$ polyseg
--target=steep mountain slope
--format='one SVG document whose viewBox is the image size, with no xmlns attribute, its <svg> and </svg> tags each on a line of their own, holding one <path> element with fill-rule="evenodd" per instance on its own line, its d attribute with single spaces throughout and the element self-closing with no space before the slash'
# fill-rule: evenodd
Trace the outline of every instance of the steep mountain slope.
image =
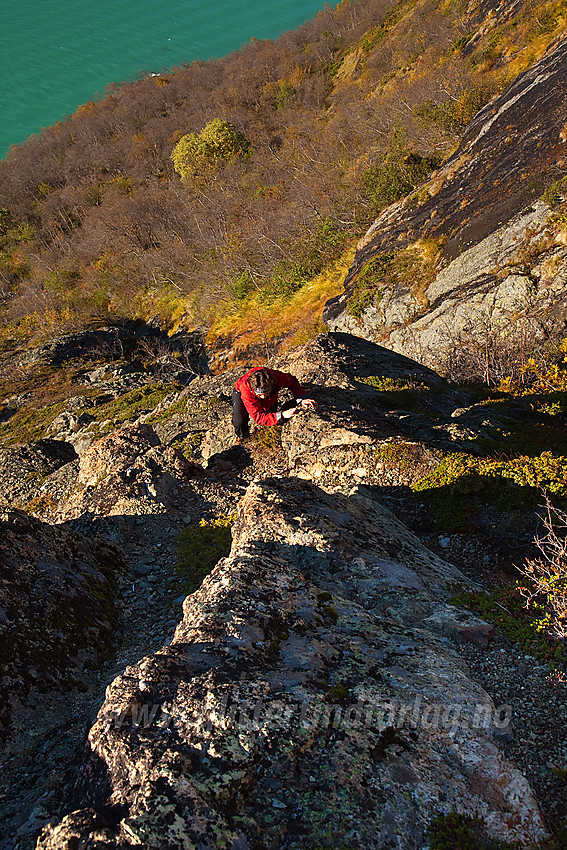
<svg viewBox="0 0 567 850">
<path fill-rule="evenodd" d="M 94 319 L 151 317 L 165 329 L 214 326 L 214 336 L 229 351 L 240 330 L 225 319 L 241 310 L 255 321 L 261 341 L 262 314 L 271 306 L 273 312 L 350 249 L 383 207 L 411 192 L 453 149 L 476 111 L 534 63 L 564 30 L 563 0 L 513 0 L 464 3 L 459 0 L 367 0 L 342 3 L 275 43 L 259 42 L 214 63 L 198 63 L 114 89 L 101 102 L 85 104 L 69 119 L 14 150 L 0 166 L 0 342 L 11 346 L 14 340 L 78 329 Z M 171 154 L 179 140 L 219 125 L 229 121 L 250 145 L 251 155 L 206 158 L 182 178 L 174 171 Z M 281 337 L 317 332 L 318 304 L 304 298 L 301 308 L 270 328 L 274 349 Z"/>
<path fill-rule="evenodd" d="M 523 775 L 500 754 L 494 737 L 507 726 L 506 709 L 494 706 L 486 693 L 469 679 L 448 635 L 479 623 L 445 604 L 448 583 L 467 579 L 432 554 L 365 490 L 331 495 L 305 482 L 270 478 L 251 485 L 240 505 L 231 552 L 184 604 L 184 615 L 169 646 L 124 671 L 107 690 L 105 703 L 89 736 L 92 757 L 86 769 L 89 780 L 86 798 L 96 808 L 72 812 L 59 825 L 45 829 L 37 849 L 70 847 L 72 841 L 92 841 L 100 848 L 142 846 L 148 850 L 184 847 L 395 848 L 423 848 L 428 824 L 438 811 L 484 816 L 492 836 L 528 844 L 545 836 L 536 801 Z M 112 823 L 103 813 L 104 806 L 114 808 Z"/>
<path fill-rule="evenodd" d="M 560 367 L 528 396 L 456 388 L 431 369 L 492 382 L 564 335 L 567 242 L 564 0 L 407 1 L 391 6 L 370 2 L 341 4 L 280 41 L 117 89 L 11 154 L 0 167 L 0 450 L 2 590 L 0 624 L 3 743 L 0 800 L 2 850 L 43 849 L 154 847 L 424 847 L 437 814 L 450 828 L 472 828 L 465 817 L 480 812 L 486 839 L 539 843 L 567 814 L 562 793 L 567 718 L 563 643 L 530 628 L 520 599 L 506 613 L 524 650 L 451 598 L 457 584 L 468 603 L 484 604 L 486 585 L 511 583 L 509 570 L 522 563 L 534 536 L 542 490 L 567 498 L 566 380 Z M 257 429 L 246 445 L 234 446 L 229 393 L 242 369 L 210 374 L 202 337 L 211 324 L 219 372 L 248 357 L 246 346 L 297 376 L 319 403 L 281 429 Z M 180 137 L 219 117 L 233 122 L 253 151 L 183 182 L 173 171 L 169 153 Z M 332 262 L 350 263 L 354 243 L 372 219 L 340 295 L 327 305 L 324 318 L 334 330 L 276 357 L 278 345 L 315 335 L 323 292 L 336 292 Z M 555 678 L 536 654 L 560 664 Z M 156 327 L 200 329 L 169 336 Z"/>
<path fill-rule="evenodd" d="M 566 324 L 567 259 L 564 210 L 567 127 L 567 42 L 563 41 L 515 81 L 507 91 L 484 107 L 469 125 L 455 154 L 414 193 L 383 212 L 360 242 L 342 294 L 326 304 L 323 317 L 331 328 L 348 330 L 387 345 L 434 367 L 456 372 L 459 350 L 496 343 L 499 331 L 513 350 L 523 344 L 526 357 L 539 340 L 560 338 Z"/>
</svg>

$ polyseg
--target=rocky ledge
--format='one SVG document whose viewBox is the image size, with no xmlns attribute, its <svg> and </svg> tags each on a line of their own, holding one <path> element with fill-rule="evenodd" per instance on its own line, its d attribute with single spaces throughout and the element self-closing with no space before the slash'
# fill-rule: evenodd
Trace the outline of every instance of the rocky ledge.
<svg viewBox="0 0 567 850">
<path fill-rule="evenodd" d="M 403 439 L 411 441 L 426 468 L 437 446 L 453 446 L 499 426 L 484 408 L 481 417 L 435 373 L 402 356 L 348 335 L 326 334 L 291 353 L 278 366 L 293 371 L 319 402 L 318 410 L 295 417 L 282 433 L 281 472 L 247 466 L 241 460 L 252 447 L 232 447 L 228 393 L 234 375 L 196 379 L 179 397 L 167 400 L 173 414 L 150 426 L 139 422 L 95 443 L 80 457 L 76 492 L 60 505 L 61 516 L 79 523 L 89 516 L 126 515 L 125 500 L 143 500 L 145 511 L 176 513 L 174 486 L 195 493 L 229 477 L 236 501 L 240 486 L 249 485 L 239 503 L 231 552 L 184 602 L 182 618 L 171 641 L 129 666 L 113 681 L 89 735 L 88 751 L 66 814 L 43 827 L 37 850 L 142 846 L 162 850 L 184 847 L 217 848 L 423 847 L 434 815 L 454 811 L 483 818 L 489 836 L 527 846 L 541 840 L 547 830 L 528 780 L 503 753 L 515 733 L 511 707 L 495 703 L 468 672 L 460 651 L 464 640 L 486 647 L 493 628 L 477 617 L 448 603 L 454 585 L 470 585 L 472 580 L 425 546 L 384 504 L 386 472 L 379 462 L 379 447 Z M 174 446 L 204 424 L 208 427 L 198 435 L 201 477 L 195 476 L 196 466 L 172 467 Z M 392 401 L 388 381 L 410 395 L 410 412 Z M 134 482 L 120 469 L 139 469 Z M 136 494 L 138 476 L 148 485 Z M 170 485 L 159 484 L 168 467 Z"/>
<path fill-rule="evenodd" d="M 200 377 L 161 396 L 153 410 L 134 408 L 126 424 L 121 414 L 102 436 L 85 439 L 80 426 L 75 451 L 66 442 L 45 440 L 0 451 L 0 473 L 12 504 L 4 504 L 4 649 L 25 673 L 5 681 L 14 698 L 0 790 L 6 826 L 2 837 L 6 850 L 31 850 L 39 831 L 38 850 L 140 846 L 148 848 L 212 847 L 423 847 L 433 818 L 438 813 L 480 814 L 490 836 L 528 846 L 545 835 L 546 825 L 525 775 L 541 790 L 536 767 L 523 764 L 523 774 L 507 757 L 524 755 L 516 696 L 503 699 L 488 679 L 489 696 L 463 661 L 474 649 L 482 672 L 494 631 L 488 623 L 449 603 L 454 586 L 481 581 L 487 543 L 457 545 L 457 534 L 437 546 L 437 532 L 422 541 L 390 511 L 407 508 L 405 519 L 419 530 L 419 506 L 402 489 L 437 466 L 445 451 L 495 445 L 528 414 L 521 404 L 489 406 L 451 387 L 433 371 L 403 356 L 348 334 L 330 333 L 291 352 L 276 365 L 295 374 L 319 406 L 296 416 L 282 429 L 258 429 L 244 445 L 234 446 L 229 392 L 237 373 Z M 179 533 L 234 520 L 232 549 L 191 596 L 205 571 L 187 588 L 177 563 Z M 488 512 L 475 518 L 488 530 L 497 515 Z M 86 688 L 82 707 L 67 686 Z M 438 555 L 458 556 L 463 573 Z M 29 486 L 18 485 L 18 465 L 26 471 Z M 111 659 L 113 630 L 123 639 Z M 23 730 L 35 730 L 26 744 L 17 744 Z M 84 730 L 92 727 L 83 757 Z M 102 686 L 111 682 L 101 709 Z"/>
</svg>

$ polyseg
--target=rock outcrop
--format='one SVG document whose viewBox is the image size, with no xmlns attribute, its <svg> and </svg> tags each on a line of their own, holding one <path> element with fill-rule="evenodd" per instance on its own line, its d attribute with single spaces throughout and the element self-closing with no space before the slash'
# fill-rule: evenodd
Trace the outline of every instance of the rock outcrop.
<svg viewBox="0 0 567 850">
<path fill-rule="evenodd" d="M 509 722 L 509 714 L 471 681 L 453 643 L 463 616 L 446 603 L 448 583 L 466 580 L 457 570 L 428 551 L 365 487 L 347 495 L 328 493 L 294 478 L 265 480 L 251 485 L 240 507 L 231 556 L 220 562 L 198 591 L 185 600 L 183 618 L 170 645 L 125 671 L 108 689 L 106 699 L 89 737 L 92 756 L 87 769 L 86 807 L 45 829 L 36 846 L 42 850 L 75 846 L 167 848 L 188 847 L 315 847 L 422 848 L 428 824 L 436 811 L 483 815 L 492 836 L 528 844 L 545 834 L 536 802 L 524 777 L 502 756 L 496 741 Z"/>
<path fill-rule="evenodd" d="M 75 791 L 74 810 L 43 828 L 37 850 L 64 850 L 75 846 L 168 848 L 189 847 L 376 847 L 421 848 L 427 841 L 428 825 L 437 813 L 481 814 L 492 837 L 528 845 L 543 838 L 546 828 L 527 780 L 503 753 L 500 745 L 514 733 L 509 706 L 496 705 L 468 673 L 458 649 L 464 639 L 485 647 L 493 634 L 490 625 L 448 603 L 451 587 L 471 581 L 429 549 L 380 501 L 386 477 L 376 449 L 411 441 L 426 468 L 439 445 L 453 446 L 499 426 L 463 407 L 467 397 L 450 389 L 436 373 L 398 354 L 346 334 L 326 334 L 291 353 L 278 367 L 291 370 L 318 401 L 318 410 L 296 416 L 281 433 L 289 473 L 252 481 L 240 503 L 231 552 L 184 602 L 183 616 L 170 643 L 125 669 L 110 686 L 89 738 L 90 750 Z M 201 488 L 215 471 L 214 444 L 241 482 L 236 460 L 247 448 L 228 449 L 232 439 L 227 392 L 235 375 L 197 379 L 182 395 L 188 406 L 171 399 L 172 417 L 155 424 L 167 448 L 148 425 L 131 426 L 94 444 L 81 458 L 80 480 L 85 504 L 95 505 L 115 475 L 127 487 L 126 469 L 161 464 L 180 437 L 201 435 L 195 457 L 209 458 Z M 467 427 L 459 426 L 455 412 L 467 418 Z"/>
<path fill-rule="evenodd" d="M 78 457 L 72 445 L 64 441 L 45 439 L 19 447 L 10 447 L 0 448 L 0 478 L 3 495 L 11 505 L 21 507 L 33 497 L 37 495 L 39 485 L 55 472 L 68 464 L 72 464 Z"/>
<path fill-rule="evenodd" d="M 120 555 L 117 549 L 103 539 L 87 541 L 67 530 L 49 525 L 5 505 L 0 507 L 0 654 L 2 658 L 0 736 L 17 750 L 26 741 L 47 736 L 51 724 L 59 724 L 64 713 L 61 706 L 62 694 L 68 690 L 82 686 L 91 669 L 113 653 L 118 627 L 118 612 L 116 606 L 116 576 L 120 567 Z M 42 720 L 35 729 L 37 718 Z"/>
<path fill-rule="evenodd" d="M 524 414 L 521 404 L 490 407 L 455 389 L 432 370 L 404 356 L 347 333 L 327 333 L 290 352 L 275 366 L 295 374 L 317 403 L 316 410 L 302 411 L 282 428 L 253 430 L 252 440 L 235 447 L 229 393 L 238 373 L 200 377 L 167 393 L 153 410 L 132 408 L 131 420 L 98 437 L 75 458 L 72 445 L 50 441 L 6 450 L 0 477 L 11 500 L 24 501 L 28 516 L 3 499 L 3 651 L 14 648 L 3 684 L 11 696 L 4 722 L 12 733 L 31 728 L 40 709 L 44 720 L 28 741 L 41 752 L 28 784 L 25 802 L 10 801 L 7 823 L 22 837 L 12 846 L 27 850 L 42 826 L 39 850 L 141 846 L 148 848 L 209 847 L 423 847 L 429 824 L 436 813 L 480 814 L 491 836 L 528 846 L 545 835 L 545 824 L 527 779 L 504 754 L 515 730 L 509 707 L 492 699 L 469 673 L 462 657 L 473 644 L 483 652 L 495 637 L 491 625 L 448 602 L 454 584 L 474 585 L 485 549 L 469 547 L 463 573 L 429 549 L 391 510 L 409 502 L 402 489 L 437 466 L 442 455 L 455 449 L 475 453 L 512 429 L 511 416 Z M 79 770 L 72 763 L 54 795 L 44 786 L 42 766 L 51 764 L 60 740 L 51 731 L 64 688 L 91 688 L 83 703 L 100 707 L 101 684 L 113 679 L 89 736 L 89 749 Z M 177 561 L 179 534 L 221 517 L 229 522 L 238 508 L 231 552 L 189 597 Z M 11 486 L 27 457 L 37 466 L 36 493 Z M 101 667 L 119 627 L 129 636 L 130 648 L 120 647 L 115 667 Z M 19 757 L 20 742 L 12 734 L 7 752 Z M 97 532 L 122 546 L 102 544 Z M 415 499 L 408 522 L 419 516 Z M 60 525 L 42 524 L 31 512 Z M 67 763 L 70 742 L 61 745 Z"/>
<path fill-rule="evenodd" d="M 507 91 L 484 107 L 469 125 L 455 154 L 413 194 L 383 211 L 361 242 L 345 282 L 345 292 L 327 303 L 323 317 L 331 329 L 347 331 L 381 343 L 433 367 L 446 369 L 448 357 L 467 339 L 486 339 L 488 329 L 510 337 L 523 335 L 535 339 L 563 331 L 567 317 L 566 295 L 567 259 L 563 216 L 550 209 L 563 197 L 563 183 L 544 203 L 538 200 L 546 187 L 564 173 L 567 135 L 566 81 L 567 41 L 563 41 L 516 80 Z M 411 273 L 398 272 L 388 277 L 387 264 L 395 264 L 400 251 L 405 251 Z"/>
<path fill-rule="evenodd" d="M 69 360 L 80 358 L 86 359 L 93 358 L 103 361 L 117 360 L 126 356 L 129 360 L 153 354 L 155 365 L 159 366 L 160 356 L 163 361 L 183 356 L 183 362 L 177 361 L 176 368 L 170 371 L 178 371 L 182 368 L 195 373 L 203 353 L 202 341 L 198 333 L 178 333 L 171 337 L 140 320 L 129 322 L 119 323 L 103 328 L 61 335 L 36 348 L 32 348 L 20 355 L 19 362 L 26 365 L 41 363 L 59 367 Z"/>
</svg>

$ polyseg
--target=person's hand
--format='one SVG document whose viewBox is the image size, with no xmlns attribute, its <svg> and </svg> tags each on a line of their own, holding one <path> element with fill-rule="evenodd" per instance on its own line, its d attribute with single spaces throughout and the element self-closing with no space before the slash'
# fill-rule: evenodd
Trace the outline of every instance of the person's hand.
<svg viewBox="0 0 567 850">
<path fill-rule="evenodd" d="M 299 405 L 303 408 L 315 409 L 317 406 L 316 402 L 312 399 L 308 398 L 304 398 L 299 400 Z"/>
<path fill-rule="evenodd" d="M 282 411 L 282 418 L 287 419 L 289 419 L 294 416 L 297 411 L 297 407 L 293 407 Z"/>
</svg>

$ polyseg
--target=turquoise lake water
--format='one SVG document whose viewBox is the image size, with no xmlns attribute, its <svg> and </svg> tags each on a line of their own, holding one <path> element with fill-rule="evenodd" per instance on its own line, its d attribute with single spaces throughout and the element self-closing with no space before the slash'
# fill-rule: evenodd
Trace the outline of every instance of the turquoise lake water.
<svg viewBox="0 0 567 850">
<path fill-rule="evenodd" d="M 10 145 L 19 143 L 30 135 L 72 113 L 77 106 L 101 94 L 108 83 L 133 80 L 143 73 L 159 72 L 191 60 L 223 56 L 249 41 L 251 37 L 272 39 L 312 18 L 323 5 L 322 0 L 210 0 L 209 4 L 200 0 L 135 0 L 0 0 L 0 157 L 4 156 Z"/>
</svg>

